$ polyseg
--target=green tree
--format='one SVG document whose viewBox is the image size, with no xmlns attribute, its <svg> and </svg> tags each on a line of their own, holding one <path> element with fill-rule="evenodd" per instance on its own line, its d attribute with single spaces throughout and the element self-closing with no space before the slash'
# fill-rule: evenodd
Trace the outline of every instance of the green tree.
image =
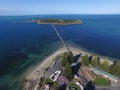
<svg viewBox="0 0 120 90">
<path fill-rule="evenodd" d="M 72 69 L 69 63 L 67 63 L 65 67 L 64 74 L 69 80 L 72 80 L 73 76 Z"/>
<path fill-rule="evenodd" d="M 109 71 L 110 73 L 115 75 L 120 76 L 120 69 L 119 71 L 120 67 L 120 62 L 118 62 L 114 65 L 110 66 L 110 70 Z"/>
<path fill-rule="evenodd" d="M 63 53 L 58 55 L 55 57 L 55 59 L 56 61 L 62 59 L 63 59 L 64 54 Z"/>
<path fill-rule="evenodd" d="M 59 86 L 58 82 L 55 82 L 53 86 L 54 90 L 59 90 Z"/>
<path fill-rule="evenodd" d="M 70 65 L 74 62 L 74 57 L 72 52 L 68 52 L 70 53 L 64 53 L 62 61 L 62 66 L 65 67 L 68 62 Z"/>
<path fill-rule="evenodd" d="M 76 84 L 72 82 L 70 84 L 69 82 L 68 88 L 71 90 L 81 90 L 81 88 Z"/>
<path fill-rule="evenodd" d="M 69 52 L 68 55 L 68 60 L 69 64 L 72 64 L 74 61 L 74 57 L 72 52 Z"/>
<path fill-rule="evenodd" d="M 91 62 L 92 65 L 96 67 L 98 67 L 99 63 L 98 62 L 98 58 L 96 57 L 94 57 Z"/>
<path fill-rule="evenodd" d="M 42 76 L 39 81 L 39 87 L 41 87 L 43 83 L 44 79 Z"/>
<path fill-rule="evenodd" d="M 115 65 L 116 75 L 120 76 L 120 62 L 117 62 L 116 67 Z"/>
<path fill-rule="evenodd" d="M 86 66 L 88 66 L 90 63 L 90 61 L 87 53 L 86 55 L 82 56 L 82 63 Z"/>
<path fill-rule="evenodd" d="M 109 69 L 109 72 L 112 74 L 116 75 L 117 71 L 116 73 L 116 65 L 111 65 Z"/>
<path fill-rule="evenodd" d="M 109 66 L 110 68 L 109 63 L 109 62 L 105 60 L 100 66 L 100 68 L 106 71 L 109 71 Z"/>
<path fill-rule="evenodd" d="M 47 78 L 45 83 L 48 84 L 54 84 L 54 81 L 48 78 Z"/>
<path fill-rule="evenodd" d="M 68 62 L 68 57 L 67 59 L 68 55 L 65 53 L 64 53 L 62 61 L 62 64 L 61 64 L 64 68 Z"/>
</svg>

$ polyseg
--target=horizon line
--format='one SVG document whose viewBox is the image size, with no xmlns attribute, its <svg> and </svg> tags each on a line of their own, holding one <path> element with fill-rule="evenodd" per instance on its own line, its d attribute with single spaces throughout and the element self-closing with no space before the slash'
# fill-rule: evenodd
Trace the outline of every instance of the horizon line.
<svg viewBox="0 0 120 90">
<path fill-rule="evenodd" d="M 111 13 L 105 13 L 107 14 L 102 13 L 92 14 L 93 13 L 87 14 L 88 13 L 82 14 L 76 14 L 78 13 L 74 14 L 76 13 L 69 14 L 71 13 L 65 14 L 66 13 L 56 14 L 51 13 L 49 14 L 17 14 L 5 15 L 0 15 L 1 16 L 27 16 L 40 15 L 120 15 L 120 14 L 115 13 L 117 14 Z"/>
</svg>

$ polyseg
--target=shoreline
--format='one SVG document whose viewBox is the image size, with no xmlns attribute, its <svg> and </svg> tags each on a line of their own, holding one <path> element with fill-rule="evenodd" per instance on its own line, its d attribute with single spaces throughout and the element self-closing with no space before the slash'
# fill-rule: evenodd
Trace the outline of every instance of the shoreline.
<svg viewBox="0 0 120 90">
<path fill-rule="evenodd" d="M 95 56 L 100 57 L 101 61 L 107 60 L 109 63 L 110 64 L 114 62 L 112 61 L 119 61 L 119 59 L 114 58 L 107 56 L 103 56 L 105 55 L 98 54 L 89 50 L 83 48 L 79 46 L 73 44 L 72 46 L 72 44 L 68 46 L 73 48 L 77 49 L 76 48 L 82 52 L 85 53 L 84 56 L 86 54 Z"/>
<path fill-rule="evenodd" d="M 61 47 L 63 48 L 60 48 L 54 52 L 44 59 L 42 60 L 40 60 L 40 62 L 31 68 L 27 70 L 29 71 L 26 71 L 26 72 L 22 79 L 25 78 L 23 79 L 27 80 L 24 85 L 23 88 L 23 90 L 27 90 L 26 87 L 27 89 L 30 85 L 31 80 L 32 80 L 37 84 L 39 81 L 40 77 L 44 75 L 44 69 L 49 66 L 51 66 L 56 56 L 67 51 L 65 47 Z M 93 57 L 96 56 L 100 57 L 100 61 L 103 62 L 105 60 L 106 60 L 110 63 L 108 64 L 112 64 L 114 62 L 112 60 L 108 60 L 110 59 L 103 56 L 98 55 L 92 52 L 87 51 L 82 48 L 77 46 L 71 46 L 73 45 L 69 46 L 70 50 L 72 51 L 74 55 L 81 54 L 81 56 L 86 55 L 84 54 L 93 55 Z"/>
<path fill-rule="evenodd" d="M 71 47 L 77 48 L 81 50 L 82 51 L 89 53 L 93 55 L 101 57 L 105 59 L 109 59 L 111 61 L 119 61 L 119 59 L 117 58 L 115 58 L 108 56 L 100 54 L 99 54 L 95 52 L 84 48 L 79 45 L 75 44 L 74 42 L 70 42 L 70 44 L 68 41 L 68 46 Z"/>
<path fill-rule="evenodd" d="M 24 79 L 31 80 L 29 79 L 34 80 L 38 80 L 43 74 L 43 68 L 47 68 L 45 67 L 49 66 L 50 63 L 52 63 L 56 56 L 60 54 L 61 53 L 63 53 L 67 51 L 68 50 L 66 50 L 63 48 L 58 48 L 58 50 L 57 50 L 45 58 L 46 59 L 40 60 L 41 61 L 37 63 L 39 64 L 34 65 L 32 68 L 27 70 L 24 75 L 21 79 Z M 25 88 L 29 86 L 29 84 L 28 86 L 29 82 L 28 80 L 28 84 L 26 81 L 23 87 L 23 90 L 27 90 Z M 39 74 L 36 74 L 36 72 L 38 72 L 39 70 Z M 36 77 L 36 75 L 37 75 L 37 76 Z"/>
</svg>

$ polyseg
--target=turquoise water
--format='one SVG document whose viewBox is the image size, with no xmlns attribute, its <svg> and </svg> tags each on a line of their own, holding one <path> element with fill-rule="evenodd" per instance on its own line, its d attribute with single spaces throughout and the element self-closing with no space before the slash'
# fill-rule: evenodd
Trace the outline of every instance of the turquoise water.
<svg viewBox="0 0 120 90">
<path fill-rule="evenodd" d="M 24 73 L 27 68 L 32 66 L 53 52 L 62 46 L 59 41 L 59 40 L 54 31 L 50 25 L 39 25 L 34 23 L 30 23 L 20 22 L 19 21 L 31 20 L 32 19 L 50 18 L 67 19 L 80 19 L 84 22 L 83 23 L 82 25 L 65 25 L 67 26 L 59 25 L 55 25 L 61 35 L 65 41 L 70 42 L 68 43 L 74 42 L 74 44 L 78 46 L 86 49 L 96 53 L 102 55 L 114 58 L 119 60 L 120 58 L 120 24 L 119 26 L 120 20 L 120 15 L 40 15 L 34 16 L 30 15 L 32 16 L 1 16 L 0 19 L 0 90 L 20 90 L 20 80 L 19 80 Z"/>
</svg>

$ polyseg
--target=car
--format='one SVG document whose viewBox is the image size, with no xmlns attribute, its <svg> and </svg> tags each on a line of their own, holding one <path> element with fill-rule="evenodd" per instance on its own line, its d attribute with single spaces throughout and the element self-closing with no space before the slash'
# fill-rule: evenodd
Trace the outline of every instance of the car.
<svg viewBox="0 0 120 90">
<path fill-rule="evenodd" d="M 61 72 L 62 71 L 57 70 L 56 72 L 55 70 L 55 73 L 51 75 L 50 74 L 50 79 L 53 79 L 51 80 L 56 81 Z"/>
</svg>

